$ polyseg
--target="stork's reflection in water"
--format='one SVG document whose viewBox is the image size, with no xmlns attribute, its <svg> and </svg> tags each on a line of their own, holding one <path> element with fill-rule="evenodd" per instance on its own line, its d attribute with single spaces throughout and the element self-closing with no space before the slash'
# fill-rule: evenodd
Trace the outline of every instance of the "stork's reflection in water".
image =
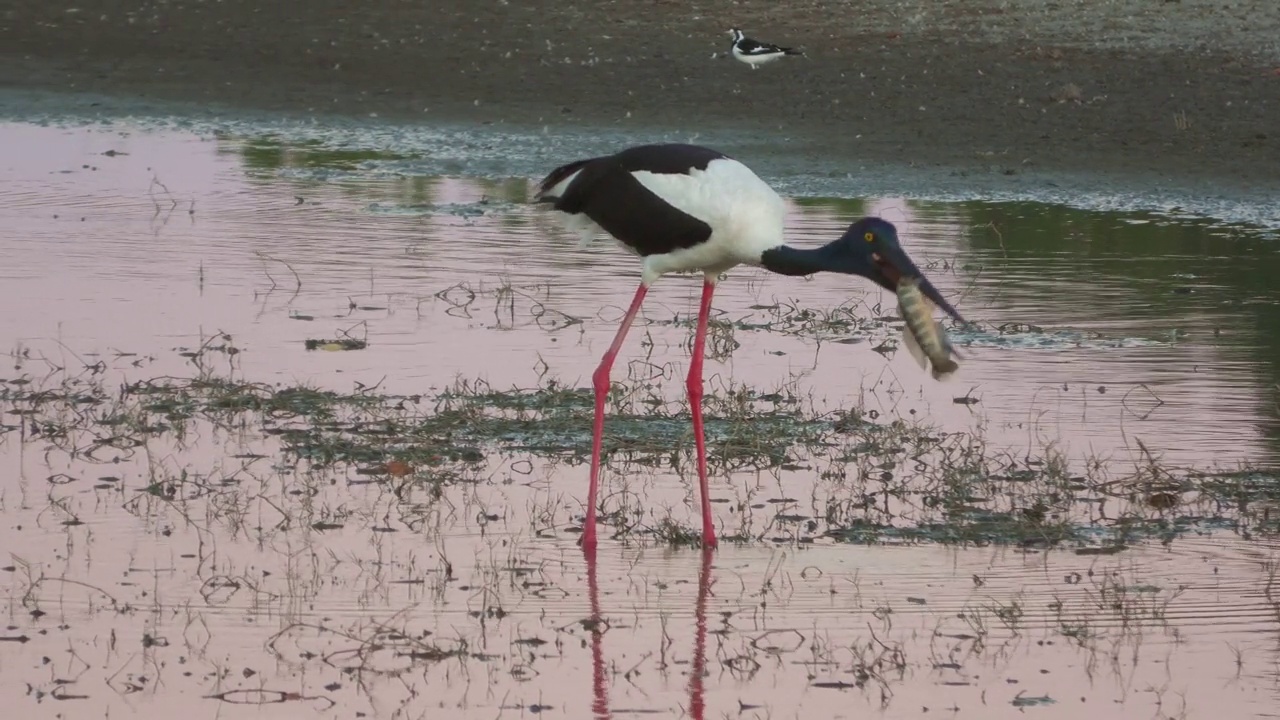
<svg viewBox="0 0 1280 720">
<path fill-rule="evenodd" d="M 704 720 L 704 678 L 706 673 L 707 623 L 706 610 L 712 582 L 711 577 L 713 550 L 708 548 L 700 551 L 701 561 L 695 610 L 695 631 L 692 660 L 690 664 L 688 689 L 689 693 L 688 715 L 695 720 Z M 609 692 L 603 648 L 603 641 L 609 627 L 601 612 L 596 553 L 588 553 L 586 557 L 591 616 L 586 624 L 591 635 L 592 667 L 593 716 L 598 719 L 612 718 L 609 702 Z"/>
</svg>

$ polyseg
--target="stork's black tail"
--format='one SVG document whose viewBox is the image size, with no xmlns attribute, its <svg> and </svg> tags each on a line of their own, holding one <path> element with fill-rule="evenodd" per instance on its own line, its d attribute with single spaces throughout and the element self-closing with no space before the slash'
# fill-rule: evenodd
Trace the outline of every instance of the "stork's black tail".
<svg viewBox="0 0 1280 720">
<path fill-rule="evenodd" d="M 539 184 L 534 196 L 534 202 L 555 202 L 559 196 L 550 194 L 555 187 L 595 158 L 589 158 L 568 163 L 552 170 Z"/>
</svg>

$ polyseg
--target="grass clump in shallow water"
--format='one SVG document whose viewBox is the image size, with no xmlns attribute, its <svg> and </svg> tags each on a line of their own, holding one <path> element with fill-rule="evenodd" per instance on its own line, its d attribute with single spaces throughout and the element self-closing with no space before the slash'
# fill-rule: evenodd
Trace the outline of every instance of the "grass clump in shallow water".
<svg viewBox="0 0 1280 720">
<path fill-rule="evenodd" d="M 367 341 L 359 339 L 349 338 L 341 338 L 336 340 L 322 339 L 305 339 L 305 348 L 309 351 L 319 350 L 332 351 L 345 351 L 366 349 L 368 345 Z"/>
<path fill-rule="evenodd" d="M 555 456 L 576 464 L 587 461 L 590 455 L 594 396 L 590 389 L 567 387 L 551 379 L 538 388 L 496 391 L 483 382 L 462 382 L 438 396 L 434 413 L 417 419 L 420 431 L 431 433 L 446 432 L 470 442 L 493 443 L 509 451 L 529 452 L 542 457 Z M 722 469 L 742 467 L 765 468 L 784 464 L 796 448 L 820 443 L 825 422 L 805 414 L 800 398 L 730 386 L 722 392 L 707 395 L 703 408 L 710 466 Z M 603 446 L 604 457 L 639 466 L 682 468 L 686 451 L 692 447 L 691 423 L 684 402 L 670 402 L 658 394 L 661 388 L 650 385 L 615 386 L 611 395 Z"/>
<path fill-rule="evenodd" d="M 723 536 L 743 541 L 806 542 L 1010 544 L 1042 548 L 1068 543 L 1114 553 L 1139 538 L 1171 539 L 1185 532 L 1231 528 L 1245 533 L 1277 531 L 1269 509 L 1280 492 L 1275 475 L 1258 470 L 1225 474 L 1165 467 L 1152 457 L 1120 477 L 1093 461 L 1076 473 L 1063 453 L 1050 445 L 1033 452 L 989 448 L 980 433 L 941 433 L 932 427 L 850 407 L 824 411 L 793 382 L 767 390 L 713 380 L 708 384 L 704 410 L 710 471 L 741 489 L 738 477 L 770 478 L 809 497 L 759 499 L 759 481 L 729 502 L 739 526 L 721 528 Z M 497 461 L 582 466 L 590 459 L 593 391 L 546 379 L 533 388 L 497 389 L 481 381 L 462 381 L 433 396 L 387 394 L 367 388 L 344 392 L 242 381 L 233 367 L 217 372 L 214 356 L 234 358 L 226 341 L 183 354 L 198 370 L 190 377 L 163 376 L 113 385 L 104 363 L 77 374 L 57 366 L 37 375 L 38 361 L 18 355 L 16 376 L 0 380 L 0 435 L 64 454 L 69 463 L 117 463 L 162 450 L 174 461 L 165 477 L 152 477 L 144 489 L 151 497 L 171 501 L 215 497 L 241 515 L 243 503 L 228 495 L 244 478 L 215 479 L 182 460 L 213 435 L 226 439 L 235 458 L 266 458 L 273 468 L 295 474 L 300 499 L 324 483 L 385 485 L 406 502 L 421 502 L 417 490 L 461 483 L 481 483 Z M 611 388 L 604 441 L 605 466 L 631 484 L 661 473 L 695 478 L 692 436 L 686 401 L 667 399 L 651 378 L 631 378 Z M 668 545 L 688 545 L 698 534 L 680 524 L 687 507 L 646 522 L 651 501 L 635 489 L 604 494 L 602 513 L 617 538 L 650 537 Z M 310 508 L 306 518 L 283 506 L 279 514 L 291 521 L 342 527 L 343 508 Z M 552 507 L 531 520 L 542 535 L 568 525 Z"/>
</svg>

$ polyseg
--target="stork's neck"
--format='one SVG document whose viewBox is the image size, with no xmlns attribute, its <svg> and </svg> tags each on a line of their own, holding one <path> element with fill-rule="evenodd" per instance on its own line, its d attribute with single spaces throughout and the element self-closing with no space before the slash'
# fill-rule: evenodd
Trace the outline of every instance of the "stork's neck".
<svg viewBox="0 0 1280 720">
<path fill-rule="evenodd" d="M 785 245 L 779 245 L 763 252 L 760 259 L 760 265 L 771 272 L 791 276 L 802 276 L 824 271 L 841 271 L 843 264 L 835 242 L 818 248 L 810 249 L 801 249 Z"/>
</svg>

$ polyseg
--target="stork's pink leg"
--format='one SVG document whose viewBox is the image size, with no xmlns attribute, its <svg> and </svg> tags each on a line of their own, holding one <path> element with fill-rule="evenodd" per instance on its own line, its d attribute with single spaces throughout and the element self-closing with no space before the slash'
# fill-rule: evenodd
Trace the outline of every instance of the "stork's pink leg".
<svg viewBox="0 0 1280 720">
<path fill-rule="evenodd" d="M 593 383 L 595 398 L 592 456 L 587 510 L 582 539 L 582 547 L 589 553 L 593 553 L 597 543 L 596 531 L 597 501 L 605 404 L 610 386 L 610 371 L 616 357 L 647 293 L 648 287 L 642 283 L 637 289 L 630 306 L 624 317 L 613 341 L 593 375 Z"/>
<path fill-rule="evenodd" d="M 700 487 L 704 548 L 713 548 L 717 545 L 710 506 L 705 441 L 702 412 L 703 384 L 703 361 L 708 322 L 715 285 L 710 281 L 705 281 L 687 382 L 691 414 L 695 438 Z"/>
</svg>

